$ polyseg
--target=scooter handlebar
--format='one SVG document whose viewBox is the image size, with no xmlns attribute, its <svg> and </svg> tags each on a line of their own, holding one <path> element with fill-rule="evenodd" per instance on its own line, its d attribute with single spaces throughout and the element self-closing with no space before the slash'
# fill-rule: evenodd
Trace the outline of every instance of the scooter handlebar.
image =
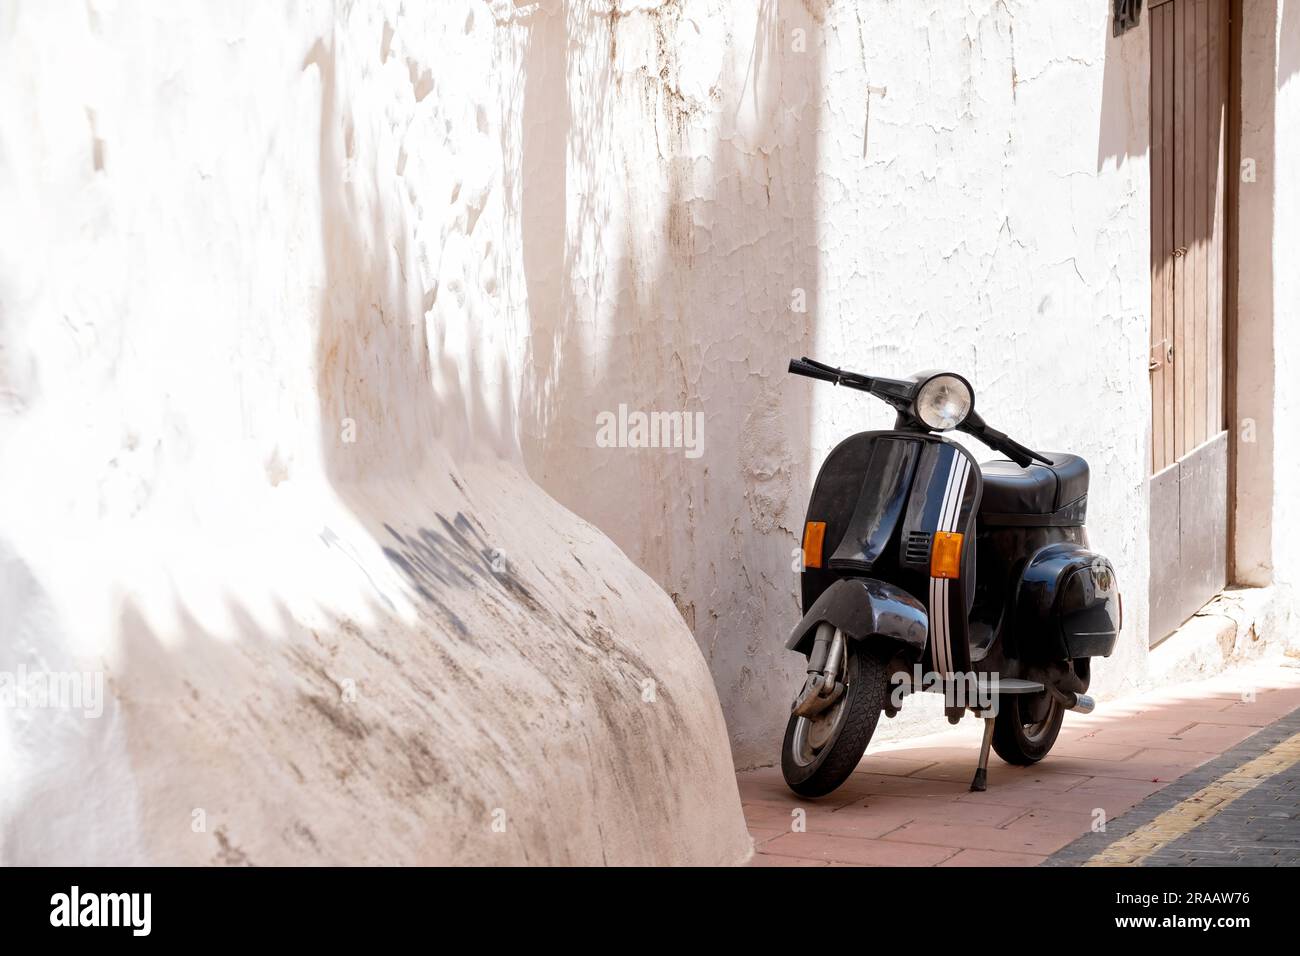
<svg viewBox="0 0 1300 956">
<path fill-rule="evenodd" d="M 973 411 L 964 424 L 958 428 L 976 438 L 991 448 L 1004 454 L 1022 468 L 1029 468 L 1035 459 L 1050 465 L 1054 464 L 1051 460 L 1019 443 L 1000 431 L 989 426 Z"/>
<path fill-rule="evenodd" d="M 870 392 L 906 414 L 915 386 L 913 382 L 869 377 L 835 368 L 804 357 L 790 360 L 787 372 L 831 383 Z M 1035 459 L 1051 465 L 1052 461 L 1041 454 L 1018 443 L 1005 434 L 987 425 L 973 409 L 964 423 L 957 427 L 995 450 L 1000 451 L 1022 468 L 1029 468 Z"/>
<path fill-rule="evenodd" d="M 835 372 L 810 363 L 802 359 L 791 359 L 788 369 L 789 374 L 796 374 L 833 383 L 839 383 L 841 376 Z"/>
</svg>

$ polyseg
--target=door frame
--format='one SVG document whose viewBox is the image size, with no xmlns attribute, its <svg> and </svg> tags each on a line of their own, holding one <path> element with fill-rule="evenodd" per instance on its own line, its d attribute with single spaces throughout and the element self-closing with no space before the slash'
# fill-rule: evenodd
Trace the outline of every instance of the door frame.
<svg viewBox="0 0 1300 956">
<path fill-rule="evenodd" d="M 1225 165 L 1224 280 L 1227 284 L 1224 309 L 1224 361 L 1225 419 L 1228 432 L 1227 491 L 1227 580 L 1230 585 L 1237 581 L 1237 534 L 1238 458 L 1240 434 L 1237 388 L 1239 376 L 1238 319 L 1238 287 L 1239 277 L 1238 244 L 1239 204 L 1241 177 L 1242 16 L 1244 0 L 1229 0 L 1229 37 L 1228 98 L 1226 124 Z"/>
<path fill-rule="evenodd" d="M 1225 0 L 1228 20 L 1227 51 L 1228 55 L 1223 154 L 1224 171 L 1222 277 L 1223 284 L 1222 343 L 1223 369 L 1223 417 L 1227 440 L 1226 455 L 1226 524 L 1224 550 L 1226 587 L 1237 582 L 1237 538 L 1238 457 L 1240 433 L 1237 386 L 1240 377 L 1238 292 L 1239 274 L 1238 239 L 1241 172 L 1242 21 L 1244 0 Z M 1150 10 L 1178 0 L 1154 0 L 1148 4 L 1146 50 L 1151 57 Z M 1148 634 L 1148 647 L 1152 649 L 1175 632 L 1169 634 Z M 1148 105 L 1153 103 L 1153 62 L 1148 63 Z M 1150 498 L 1153 449 L 1149 448 L 1146 465 L 1148 472 L 1148 503 Z M 1148 343 L 1152 337 L 1156 315 L 1148 308 Z M 1155 439 L 1154 416 L 1148 417 L 1149 446 Z M 1156 238 L 1153 230 L 1149 237 L 1148 249 L 1154 251 Z M 1152 139 L 1147 156 L 1154 159 L 1154 143 Z M 1149 201 L 1154 202 L 1154 195 L 1148 186 Z"/>
</svg>

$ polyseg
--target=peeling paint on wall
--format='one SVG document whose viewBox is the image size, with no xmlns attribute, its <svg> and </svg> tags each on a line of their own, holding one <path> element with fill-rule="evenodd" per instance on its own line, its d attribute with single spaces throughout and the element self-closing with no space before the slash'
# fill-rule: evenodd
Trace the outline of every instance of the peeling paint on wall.
<svg viewBox="0 0 1300 956">
<path fill-rule="evenodd" d="M 89 4 L 10 4 L 0 25 L 0 247 L 0 567 L 0 670 L 79 668 L 103 674 L 108 701 L 98 722 L 61 709 L 0 709 L 0 862 L 55 864 L 738 863 L 750 852 L 716 695 L 706 665 L 668 596 L 597 530 L 557 504 L 522 473 L 518 431 L 524 360 L 555 328 L 529 317 L 567 298 L 565 127 L 550 124 L 565 108 L 565 17 L 587 15 L 558 3 L 180 4 L 110 9 Z"/>
<path fill-rule="evenodd" d="M 608 24 L 611 43 L 591 43 L 585 20 L 571 13 L 566 67 L 569 107 L 558 121 L 571 130 L 566 175 L 571 201 L 564 232 L 566 292 L 534 318 L 536 374 L 548 385 L 520 399 L 525 456 L 531 474 L 558 498 L 603 529 L 694 615 L 694 635 L 711 663 L 739 766 L 773 763 L 801 665 L 781 645 L 799 613 L 792 561 L 811 481 L 829 448 L 854 430 L 889 426 L 890 414 L 864 397 L 785 375 L 787 359 L 801 354 L 890 376 L 949 366 L 971 378 L 987 419 L 1030 444 L 1083 454 L 1094 470 L 1089 523 L 1093 543 L 1114 559 L 1124 586 L 1127 630 L 1116 656 L 1095 668 L 1102 695 L 1141 679 L 1145 626 L 1148 257 L 1146 31 L 1111 38 L 1107 4 L 971 3 L 760 4 L 684 3 L 624 5 Z M 621 401 L 640 408 L 700 407 L 707 415 L 709 442 L 695 464 L 653 452 L 595 448 L 590 436 L 595 414 Z M 871 102 L 870 153 L 862 159 L 868 88 L 889 91 Z M 886 734 L 910 731 L 904 719 L 887 724 Z"/>
</svg>

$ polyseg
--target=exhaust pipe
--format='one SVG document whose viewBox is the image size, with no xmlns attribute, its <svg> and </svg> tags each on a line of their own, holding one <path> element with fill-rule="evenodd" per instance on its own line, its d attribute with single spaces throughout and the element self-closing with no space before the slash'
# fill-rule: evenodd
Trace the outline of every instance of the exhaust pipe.
<svg viewBox="0 0 1300 956">
<path fill-rule="evenodd" d="M 1095 708 L 1095 701 L 1091 696 L 1084 694 L 1074 694 L 1074 704 L 1066 706 L 1067 710 L 1082 714 L 1092 713 Z"/>
</svg>

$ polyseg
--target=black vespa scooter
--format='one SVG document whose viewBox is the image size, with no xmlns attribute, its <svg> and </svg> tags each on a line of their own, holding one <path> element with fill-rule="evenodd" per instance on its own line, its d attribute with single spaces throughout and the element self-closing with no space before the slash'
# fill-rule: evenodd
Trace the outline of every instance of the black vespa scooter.
<svg viewBox="0 0 1300 956">
<path fill-rule="evenodd" d="M 893 717 L 907 693 L 944 692 L 946 717 L 955 724 L 968 709 L 985 720 L 984 736 L 972 790 L 985 790 L 990 745 L 1009 764 L 1031 764 L 1045 757 L 1056 740 L 1066 709 L 1089 713 L 1090 658 L 1111 654 L 1121 626 L 1122 608 L 1112 564 L 1088 548 L 1084 525 L 1089 477 L 1087 462 L 1071 454 L 1039 454 L 992 428 L 975 412 L 972 387 L 960 374 L 934 371 L 899 380 L 861 375 L 804 358 L 790 362 L 789 372 L 868 392 L 897 410 L 894 430 L 857 433 L 841 442 L 824 461 L 812 492 L 803 535 L 802 618 L 785 645 L 807 657 L 807 678 L 793 703 L 782 749 L 782 770 L 789 788 L 802 796 L 824 796 L 848 779 L 865 752 L 882 712 Z M 965 448 L 941 435 L 956 428 L 1011 459 L 979 464 Z"/>
</svg>

